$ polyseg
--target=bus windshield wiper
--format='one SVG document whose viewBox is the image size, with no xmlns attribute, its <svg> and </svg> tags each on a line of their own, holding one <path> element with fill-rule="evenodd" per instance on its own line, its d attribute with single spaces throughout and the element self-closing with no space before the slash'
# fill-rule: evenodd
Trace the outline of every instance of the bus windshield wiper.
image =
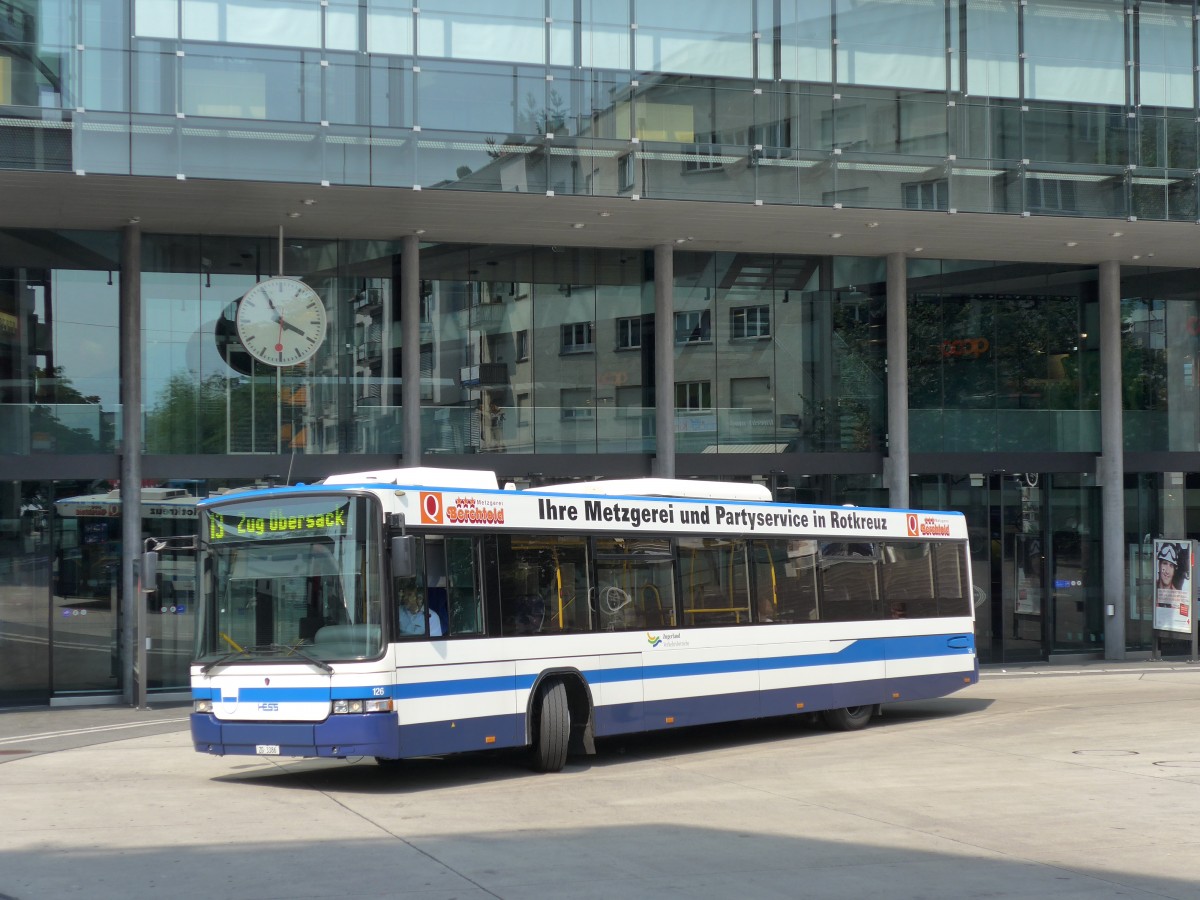
<svg viewBox="0 0 1200 900">
<path fill-rule="evenodd" d="M 205 674 L 211 669 L 217 666 L 238 658 L 243 658 L 249 655 L 249 651 L 244 649 L 240 649 L 221 656 L 214 660 L 203 665 L 200 670 L 201 674 Z"/>
<path fill-rule="evenodd" d="M 333 670 L 329 664 L 317 657 L 302 649 L 303 642 L 293 645 L 275 643 L 257 646 L 251 649 L 258 651 L 278 652 L 287 655 L 298 655 L 324 671 L 332 674 Z"/>
<path fill-rule="evenodd" d="M 266 654 L 297 655 L 324 671 L 332 675 L 333 669 L 329 664 L 322 660 L 301 649 L 301 644 L 291 645 L 275 643 L 257 645 L 228 653 L 206 664 L 201 667 L 201 674 L 205 674 L 214 667 L 236 660 L 243 660 L 252 659 L 254 655 L 259 653 Z"/>
</svg>

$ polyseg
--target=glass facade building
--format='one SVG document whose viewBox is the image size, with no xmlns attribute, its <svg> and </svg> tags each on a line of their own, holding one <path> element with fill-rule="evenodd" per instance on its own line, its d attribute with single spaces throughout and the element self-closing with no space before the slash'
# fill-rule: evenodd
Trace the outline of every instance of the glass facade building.
<svg viewBox="0 0 1200 900">
<path fill-rule="evenodd" d="M 132 539 L 187 531 L 186 498 L 266 480 L 309 480 L 336 471 L 420 463 L 490 469 L 516 483 L 648 474 L 763 481 L 782 499 L 961 509 L 972 524 L 980 657 L 991 662 L 1151 652 L 1150 543 L 1155 536 L 1200 539 L 1200 259 L 1197 254 L 1200 9 L 1190 0 L 424 0 L 9 0 L 0 4 L 0 427 L 0 705 L 129 696 Z M 259 280 L 282 274 L 305 280 L 326 304 L 328 335 L 305 364 L 278 368 L 253 359 L 237 340 L 236 303 Z M 145 685 L 168 693 L 185 685 L 193 632 L 187 585 L 151 596 Z M 138 521 L 122 515 L 121 481 L 143 484 Z"/>
</svg>

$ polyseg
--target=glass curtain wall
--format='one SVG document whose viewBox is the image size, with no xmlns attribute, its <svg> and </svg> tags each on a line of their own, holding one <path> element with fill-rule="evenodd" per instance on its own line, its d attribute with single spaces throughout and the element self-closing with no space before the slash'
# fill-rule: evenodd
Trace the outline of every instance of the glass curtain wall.
<svg viewBox="0 0 1200 900">
<path fill-rule="evenodd" d="M 0 453 L 21 455 L 110 453 L 116 450 L 120 416 L 118 366 L 118 308 L 117 235 L 111 233 L 0 231 Z"/>
<path fill-rule="evenodd" d="M 912 260 L 909 265 L 909 358 L 910 446 L 912 452 L 1046 451 L 1100 452 L 1099 413 L 1099 343 L 1097 331 L 1096 269 L 1088 267 Z"/>
<path fill-rule="evenodd" d="M 1197 419 L 1200 378 L 1196 370 L 1200 349 L 1200 305 L 1194 275 L 1190 270 L 1161 270 L 1125 268 L 1122 273 L 1121 302 L 1123 419 L 1126 454 L 1176 452 L 1186 461 L 1200 449 L 1200 423 Z M 1152 647 L 1154 565 L 1153 542 L 1156 538 L 1200 539 L 1200 522 L 1196 521 L 1200 478 L 1195 471 L 1182 471 L 1189 463 L 1180 461 L 1168 470 L 1126 475 L 1126 567 L 1130 618 L 1126 625 L 1130 646 Z M 1191 652 L 1185 641 L 1165 641 L 1160 648 L 1164 654 L 1181 655 Z"/>
<path fill-rule="evenodd" d="M 402 453 L 402 429 L 399 402 L 399 300 L 392 290 L 399 261 L 397 244 L 283 239 L 283 272 L 314 287 L 326 305 L 328 324 L 325 340 L 313 358 L 297 366 L 275 367 L 253 359 L 238 342 L 236 327 L 237 302 L 257 282 L 279 273 L 279 242 L 258 238 L 147 235 L 143 241 L 143 303 L 145 450 L 151 454 L 263 454 Z"/>
<path fill-rule="evenodd" d="M 653 281 L 647 252 L 569 248 L 473 247 L 442 245 L 422 249 L 422 430 L 426 453 L 645 453 L 653 451 Z"/>
<path fill-rule="evenodd" d="M 53 497 L 51 483 L 37 481 L 0 481 L 0 651 L 0 705 L 45 701 L 49 694 L 50 679 L 52 604 L 50 600 L 51 585 L 62 564 L 61 557 L 55 555 L 51 535 L 52 505 Z"/>
<path fill-rule="evenodd" d="M 679 453 L 765 453 L 878 450 L 886 424 L 884 354 L 886 327 L 882 261 L 872 259 L 775 256 L 751 254 L 682 252 L 675 255 L 673 333 L 675 380 L 676 448 Z"/>
<path fill-rule="evenodd" d="M 18 5 L 0 28 L 0 102 L 6 110 L 0 165 L 13 168 L 463 189 L 874 207 L 1175 220 L 1196 219 L 1196 28 L 1191 0 L 1059 0 L 1029 4 L 1016 0 L 761 0 L 737 4 L 674 0 L 519 0 L 499 10 L 472 0 L 439 0 L 416 8 L 399 0 L 210 0 L 42 0 Z"/>
<path fill-rule="evenodd" d="M 315 288 L 325 304 L 330 327 L 319 352 L 306 363 L 279 368 L 252 359 L 236 338 L 236 303 L 252 286 L 278 271 L 278 242 L 256 238 L 147 235 L 143 241 L 144 451 L 153 455 L 403 454 L 398 246 L 387 244 L 284 239 L 284 270 Z M 655 428 L 653 254 L 643 250 L 431 244 L 420 249 L 419 355 L 423 453 L 653 453 Z M 680 453 L 878 452 L 886 426 L 884 263 L 878 259 L 677 253 L 673 334 L 677 447 Z"/>
<path fill-rule="evenodd" d="M 1122 376 L 1123 380 L 1125 445 L 1127 451 L 1200 451 L 1200 373 L 1197 365 L 1200 354 L 1200 296 L 1193 271 L 1130 269 L 1122 272 Z"/>
</svg>

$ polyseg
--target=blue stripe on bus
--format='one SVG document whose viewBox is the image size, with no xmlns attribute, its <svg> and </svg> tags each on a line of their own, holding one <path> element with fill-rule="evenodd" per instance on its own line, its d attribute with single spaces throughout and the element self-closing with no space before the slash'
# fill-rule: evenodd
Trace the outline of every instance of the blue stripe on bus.
<svg viewBox="0 0 1200 900">
<path fill-rule="evenodd" d="M 395 685 L 392 696 L 396 699 L 409 699 L 504 691 L 528 690 L 534 686 L 536 675 L 523 676 L 501 676 Z"/>
<path fill-rule="evenodd" d="M 857 640 L 834 652 L 813 654 L 747 658 L 687 663 L 659 663 L 610 669 L 587 670 L 583 673 L 589 684 L 598 685 L 641 680 L 714 675 L 875 662 L 893 660 L 968 655 L 974 652 L 973 636 L 964 634 Z M 332 699 L 363 699 L 385 695 L 400 700 L 528 690 L 534 686 L 537 675 L 529 674 L 520 676 L 499 676 L 394 685 L 382 695 L 374 693 L 376 686 L 334 688 Z M 327 702 L 332 694 L 328 688 L 308 687 L 246 687 L 230 689 L 229 702 Z M 222 700 L 220 689 L 197 688 L 192 692 L 195 699 Z"/>
<path fill-rule="evenodd" d="M 859 640 L 837 651 L 829 653 L 736 659 L 706 662 L 647 665 L 585 673 L 589 683 L 599 684 L 641 679 L 653 679 L 736 673 L 870 662 L 967 654 L 973 652 L 973 640 L 964 635 L 935 635 L 892 639 Z M 967 641 L 964 647 L 962 641 L 965 636 Z"/>
<path fill-rule="evenodd" d="M 243 686 L 227 688 L 228 696 L 224 695 L 222 689 L 213 689 L 213 703 L 230 702 L 246 703 L 267 702 L 316 703 L 328 703 L 330 699 L 330 690 L 328 686 L 312 687 L 262 687 Z"/>
</svg>

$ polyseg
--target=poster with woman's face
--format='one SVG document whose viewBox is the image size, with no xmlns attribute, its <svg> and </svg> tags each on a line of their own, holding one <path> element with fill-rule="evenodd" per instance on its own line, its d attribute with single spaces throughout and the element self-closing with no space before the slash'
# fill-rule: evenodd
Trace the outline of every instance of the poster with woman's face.
<svg viewBox="0 0 1200 900">
<path fill-rule="evenodd" d="M 1154 546 L 1155 573 L 1154 604 L 1154 629 L 1191 634 L 1194 609 L 1191 584 L 1193 563 L 1192 542 L 1184 540 L 1155 540 Z"/>
</svg>

